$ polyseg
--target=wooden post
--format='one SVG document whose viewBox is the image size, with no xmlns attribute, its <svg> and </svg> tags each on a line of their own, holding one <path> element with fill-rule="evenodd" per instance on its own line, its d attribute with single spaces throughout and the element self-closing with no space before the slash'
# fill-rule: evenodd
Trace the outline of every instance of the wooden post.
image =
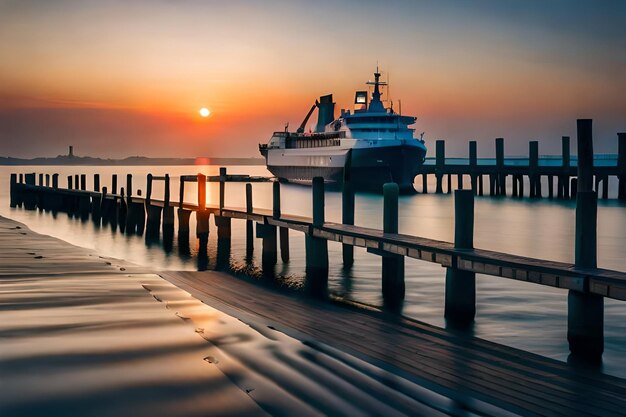
<svg viewBox="0 0 626 417">
<path fill-rule="evenodd" d="M 478 195 L 477 178 L 476 170 L 477 168 L 477 141 L 469 141 L 469 160 L 470 172 L 471 188 L 473 191 L 474 195 Z"/>
<path fill-rule="evenodd" d="M 112 182 L 111 193 L 115 195 L 117 195 L 118 191 L 117 182 L 117 174 L 113 174 L 112 177 Z"/>
<path fill-rule="evenodd" d="M 45 185 L 46 187 L 50 187 L 50 174 L 46 174 L 45 177 Z"/>
<path fill-rule="evenodd" d="M 457 175 L 457 188 L 459 189 L 463 189 L 463 175 L 464 174 L 460 173 L 458 174 Z"/>
<path fill-rule="evenodd" d="M 67 189 L 69 190 L 73 189 L 73 178 L 71 175 L 67 177 Z"/>
<path fill-rule="evenodd" d="M 626 132 L 618 133 L 618 195 L 618 199 L 622 200 L 626 200 Z"/>
<path fill-rule="evenodd" d="M 382 255 L 382 287 L 383 299 L 386 305 L 390 307 L 396 307 L 401 303 L 405 296 L 404 265 L 404 259 L 403 255 L 389 254 Z M 398 202 L 399 188 L 396 183 L 386 183 L 383 187 L 383 229 L 384 233 L 398 233 Z"/>
<path fill-rule="evenodd" d="M 17 207 L 18 203 L 17 178 L 17 174 L 15 173 L 11 173 L 10 178 L 10 207 L 13 208 Z"/>
<path fill-rule="evenodd" d="M 451 194 L 452 190 L 452 174 L 447 174 L 447 194 Z"/>
<path fill-rule="evenodd" d="M 344 178 L 342 192 L 342 224 L 349 225 L 354 225 L 355 211 L 355 194 L 353 185 L 350 174 L 344 174 Z M 354 259 L 354 248 L 352 245 L 342 244 L 342 255 L 344 267 L 349 267 L 353 265 Z M 423 178 L 426 178 L 426 174 L 423 174 Z"/>
<path fill-rule="evenodd" d="M 86 174 L 81 174 L 80 177 L 80 190 L 85 191 L 86 191 Z"/>
<path fill-rule="evenodd" d="M 98 174 L 94 174 L 94 191 L 96 192 L 100 192 L 100 175 Z"/>
<path fill-rule="evenodd" d="M 153 175 L 150 173 L 147 174 L 147 180 L 146 178 L 147 183 L 145 201 L 146 205 L 150 205 L 151 200 L 152 190 Z"/>
<path fill-rule="evenodd" d="M 305 236 L 306 256 L 306 273 L 307 277 L 306 282 L 307 289 L 310 295 L 323 298 L 327 296 L 328 270 L 328 249 L 327 240 L 313 236 L 313 229 L 322 227 L 325 221 L 324 216 L 325 197 L 324 192 L 324 181 L 322 177 L 314 177 L 312 185 L 313 223 L 311 228 L 311 232 Z"/>
<path fill-rule="evenodd" d="M 478 177 L 478 194 L 479 196 L 483 196 L 484 194 L 483 180 L 483 176 L 481 173 Z"/>
<path fill-rule="evenodd" d="M 518 197 L 518 175 L 513 175 L 512 178 L 512 197 Z"/>
<path fill-rule="evenodd" d="M 273 184 L 273 212 L 272 217 L 275 219 L 279 219 L 281 216 L 281 209 L 280 205 L 281 201 L 280 194 L 280 184 L 278 181 L 274 181 Z"/>
<path fill-rule="evenodd" d="M 428 177 L 426 173 L 423 173 L 422 176 L 422 192 L 423 194 L 427 194 L 428 192 Z"/>
<path fill-rule="evenodd" d="M 608 187 L 609 177 L 608 175 L 604 175 L 602 179 L 602 199 L 608 199 Z"/>
<path fill-rule="evenodd" d="M 443 182 L 443 174 L 445 166 L 445 140 L 436 140 L 436 167 L 435 171 L 436 179 L 436 194 L 443 194 L 442 180 Z"/>
<path fill-rule="evenodd" d="M 158 238 L 159 231 L 160 227 L 161 213 L 161 207 L 156 206 L 151 204 L 151 199 L 153 187 L 153 175 L 148 172 L 146 182 L 147 186 L 145 200 L 144 199 L 145 212 L 147 216 L 147 221 L 146 238 L 149 240 L 153 238 Z"/>
<path fill-rule="evenodd" d="M 576 206 L 575 264 L 577 268 L 597 268 L 597 195 L 593 190 L 593 152 L 592 119 L 579 119 L 577 123 L 578 139 L 578 174 Z M 567 336 L 570 350 L 572 354 L 594 360 L 600 359 L 604 349 L 603 329 L 604 315 L 604 297 L 589 293 L 588 281 L 583 292 L 570 290 L 568 296 L 568 331 Z"/>
<path fill-rule="evenodd" d="M 206 207 L 206 176 L 198 172 L 197 177 L 197 189 L 198 203 L 198 207 L 203 211 Z"/>
<path fill-rule="evenodd" d="M 198 172 L 197 177 L 198 210 L 196 212 L 197 225 L 196 230 L 196 235 L 200 240 L 201 245 L 205 245 L 208 241 L 209 229 L 209 221 L 210 213 L 206 209 L 206 176 Z"/>
<path fill-rule="evenodd" d="M 289 244 L 289 229 L 284 227 L 280 227 L 279 230 L 281 257 L 282 262 L 285 263 L 289 262 L 290 257 Z"/>
<path fill-rule="evenodd" d="M 180 176 L 179 191 L 179 209 L 183 209 L 184 204 L 185 184 L 185 180 L 183 175 Z"/>
<path fill-rule="evenodd" d="M 173 233 L 174 223 L 174 209 L 171 205 L 170 200 L 170 176 L 166 172 L 164 182 L 164 204 L 162 212 L 162 221 L 163 233 Z"/>
<path fill-rule="evenodd" d="M 453 256 L 452 267 L 447 268 L 445 291 L 445 317 L 454 325 L 467 325 L 474 320 L 476 308 L 476 296 L 475 273 L 457 268 L 458 256 Z M 474 210 L 474 195 L 468 190 L 456 190 L 455 195 L 455 235 L 454 244 L 455 250 L 473 250 Z"/>
<path fill-rule="evenodd" d="M 52 188 L 57 189 L 58 189 L 58 181 L 59 175 L 60 174 L 56 173 L 52 175 Z"/>
<path fill-rule="evenodd" d="M 497 194 L 497 174 L 489 174 L 489 188 L 490 196 L 498 195 Z"/>
<path fill-rule="evenodd" d="M 38 178 L 39 180 L 38 185 L 41 186 L 39 187 L 44 186 L 44 175 L 43 173 L 39 173 L 39 178 Z"/>
<path fill-rule="evenodd" d="M 530 192 L 530 198 L 541 198 L 540 180 L 538 177 L 538 141 L 529 141 L 529 170 Z"/>
<path fill-rule="evenodd" d="M 219 190 L 219 208 L 221 211 L 224 207 L 225 201 L 225 184 L 227 173 L 227 168 L 225 167 L 220 167 Z"/>
<path fill-rule="evenodd" d="M 134 234 L 136 231 L 136 216 L 137 214 L 134 206 L 132 202 L 133 191 L 132 186 L 132 174 L 127 174 L 126 189 L 125 187 L 126 195 L 126 215 L 125 234 Z"/>
<path fill-rule="evenodd" d="M 504 172 L 504 138 L 495 138 L 496 152 L 496 162 L 497 172 L 495 176 L 495 195 L 506 195 L 506 190 L 505 185 L 506 179 L 506 175 Z"/>
<path fill-rule="evenodd" d="M 253 221 L 248 219 L 246 222 L 246 250 L 247 258 L 251 258 L 253 252 L 254 242 Z M 251 183 L 246 183 L 246 214 L 252 214 L 253 212 L 252 187 Z"/>
<path fill-rule="evenodd" d="M 569 174 L 571 161 L 570 150 L 570 140 L 569 136 L 562 136 L 562 167 L 564 174 L 563 173 L 562 183 L 563 189 L 562 194 L 562 198 L 569 199 L 570 197 L 570 181 Z"/>
</svg>

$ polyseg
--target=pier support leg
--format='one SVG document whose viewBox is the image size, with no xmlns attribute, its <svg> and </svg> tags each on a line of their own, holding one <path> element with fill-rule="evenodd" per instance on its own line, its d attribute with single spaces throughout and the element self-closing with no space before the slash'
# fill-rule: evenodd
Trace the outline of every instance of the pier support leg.
<svg viewBox="0 0 626 417">
<path fill-rule="evenodd" d="M 13 172 L 10 176 L 10 207 L 13 208 L 17 207 L 18 203 L 18 192 L 17 187 L 18 189 L 17 180 L 17 174 Z"/>
<path fill-rule="evenodd" d="M 479 196 L 483 196 L 484 194 L 484 179 L 482 174 L 478 176 L 478 194 Z"/>
<path fill-rule="evenodd" d="M 451 194 L 452 192 L 452 174 L 447 174 L 447 194 Z"/>
<path fill-rule="evenodd" d="M 512 178 L 512 197 L 518 197 L 518 177 L 517 175 L 513 175 Z"/>
<path fill-rule="evenodd" d="M 443 179 L 443 175 L 441 174 L 436 174 L 436 194 L 443 194 L 443 189 L 442 185 Z"/>
<path fill-rule="evenodd" d="M 427 194 L 428 192 L 428 177 L 426 173 L 422 174 L 422 192 L 423 194 Z"/>
<path fill-rule="evenodd" d="M 608 199 L 608 185 L 609 179 L 608 175 L 606 176 L 604 176 L 602 180 L 602 199 Z"/>
<path fill-rule="evenodd" d="M 404 299 L 405 295 L 405 288 L 404 271 L 405 261 L 402 255 L 382 255 L 382 287 L 383 299 L 386 306 L 393 308 L 398 307 Z M 398 201 L 399 189 L 397 183 L 388 183 L 383 185 L 383 196 L 384 200 L 383 215 L 383 231 L 386 233 L 398 233 Z"/>
<path fill-rule="evenodd" d="M 306 261 L 306 282 L 307 292 L 314 297 L 323 298 L 327 297 L 328 277 L 329 264 L 328 257 L 328 244 L 327 240 L 310 235 L 306 235 L 305 241 Z M 313 228 L 318 228 L 322 226 L 325 218 L 324 211 L 325 202 L 324 187 L 324 181 L 322 177 L 314 177 L 312 187 L 313 219 Z"/>
<path fill-rule="evenodd" d="M 189 228 L 189 223 L 191 212 L 192 211 L 180 208 L 177 210 L 178 222 L 178 233 L 185 233 L 189 234 L 190 226 Z"/>
<path fill-rule="evenodd" d="M 256 228 L 256 234 L 257 238 L 262 238 L 262 264 L 263 274 L 267 276 L 273 276 L 274 268 L 277 262 L 277 256 L 278 246 L 277 248 L 276 226 L 261 223 L 257 223 Z"/>
<path fill-rule="evenodd" d="M 476 294 L 475 273 L 456 268 L 457 259 L 453 259 L 453 266 L 448 268 L 446 274 L 445 299 L 445 318 L 457 326 L 466 326 L 474 320 L 476 308 Z M 474 197 L 472 193 L 465 190 L 456 190 L 455 195 L 455 249 L 473 249 L 474 212 Z"/>
<path fill-rule="evenodd" d="M 246 257 L 249 262 L 252 258 L 254 246 L 254 234 L 253 221 L 249 220 L 246 220 Z M 249 214 L 253 213 L 252 187 L 251 183 L 246 183 L 246 213 Z"/>
<path fill-rule="evenodd" d="M 464 188 L 463 185 L 463 174 L 457 174 L 457 188 L 462 190 Z"/>
<path fill-rule="evenodd" d="M 355 195 L 352 182 L 344 179 L 342 194 L 342 223 L 348 225 L 354 225 L 355 201 Z M 353 265 L 354 259 L 354 248 L 352 245 L 342 244 L 342 255 L 344 267 L 349 267 Z M 423 178 L 426 178 L 426 174 L 423 174 Z"/>
<path fill-rule="evenodd" d="M 496 182 L 497 176 L 494 174 L 489 174 L 489 195 L 492 196 L 496 195 Z"/>
<path fill-rule="evenodd" d="M 597 194 L 593 190 L 593 158 L 592 121 L 588 119 L 579 119 L 577 124 L 578 138 L 578 172 L 576 208 L 575 265 L 580 268 L 597 268 Z M 604 319 L 604 297 L 589 293 L 588 280 L 586 284 L 582 292 L 570 290 L 568 296 L 568 331 L 567 335 L 570 351 L 576 356 L 595 361 L 600 360 L 604 349 L 603 327 Z"/>
<path fill-rule="evenodd" d="M 208 242 L 209 230 L 209 224 L 210 212 L 206 210 L 199 209 L 196 213 L 196 218 L 197 222 L 196 227 L 196 237 L 200 240 L 200 244 L 201 248 L 206 246 Z"/>
<path fill-rule="evenodd" d="M 280 245 L 281 257 L 282 262 L 285 263 L 289 262 L 290 257 L 289 242 L 289 229 L 284 227 L 280 227 L 279 230 Z"/>
</svg>

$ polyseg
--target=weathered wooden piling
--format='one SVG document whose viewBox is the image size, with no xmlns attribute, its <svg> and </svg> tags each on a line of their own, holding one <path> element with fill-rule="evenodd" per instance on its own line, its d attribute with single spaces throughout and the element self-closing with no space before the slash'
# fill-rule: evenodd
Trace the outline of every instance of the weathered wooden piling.
<svg viewBox="0 0 626 417">
<path fill-rule="evenodd" d="M 196 230 L 196 235 L 202 245 L 208 243 L 209 227 L 209 222 L 210 212 L 206 208 L 206 176 L 198 172 L 197 177 L 198 211 L 196 211 L 196 217 L 197 221 Z"/>
<path fill-rule="evenodd" d="M 52 175 L 52 188 L 57 189 L 58 189 L 58 181 L 59 175 L 60 174 L 56 173 Z"/>
<path fill-rule="evenodd" d="M 428 192 L 428 176 L 425 172 L 423 175 L 422 173 L 422 192 L 423 194 L 427 194 Z"/>
<path fill-rule="evenodd" d="M 113 174 L 112 176 L 112 180 L 111 193 L 115 195 L 117 194 L 118 190 L 117 182 L 118 178 L 117 179 L 117 174 Z"/>
<path fill-rule="evenodd" d="M 145 212 L 147 216 L 146 232 L 146 236 L 148 239 L 158 237 L 160 226 L 162 208 L 158 206 L 152 204 L 151 199 L 153 188 L 153 176 L 150 172 L 148 175 L 147 173 L 146 183 L 147 185 L 146 190 L 146 194 L 144 202 L 145 208 Z"/>
<path fill-rule="evenodd" d="M 132 188 L 132 174 L 127 174 L 126 189 L 125 187 L 126 195 L 126 217 L 125 232 L 128 234 L 134 234 L 136 231 L 136 222 L 137 214 L 134 206 L 132 202 L 133 189 Z"/>
<path fill-rule="evenodd" d="M 26 193 L 22 198 L 25 209 L 30 210 L 35 210 L 37 206 L 37 195 L 33 192 Z M 36 173 L 29 173 L 24 175 L 24 180 L 25 184 L 31 186 L 35 186 L 36 177 Z"/>
<path fill-rule="evenodd" d="M 164 235 L 171 233 L 173 234 L 174 226 L 174 209 L 171 205 L 170 200 L 170 178 L 169 174 L 165 174 L 164 183 L 164 202 L 162 212 L 162 226 Z"/>
<path fill-rule="evenodd" d="M 290 256 L 289 251 L 289 238 L 288 229 L 283 227 L 279 227 L 279 236 L 280 244 L 281 260 L 285 263 L 289 261 Z M 275 219 L 280 219 L 281 215 L 281 204 L 280 183 L 276 180 L 273 184 L 273 213 L 272 217 Z"/>
<path fill-rule="evenodd" d="M 38 185 L 40 186 L 44 186 L 44 175 L 43 173 L 39 173 L 38 181 Z"/>
<path fill-rule="evenodd" d="M 495 138 L 496 154 L 496 164 L 497 172 L 494 176 L 495 186 L 495 195 L 502 196 L 506 196 L 506 174 L 502 171 L 504 171 L 504 138 Z"/>
<path fill-rule="evenodd" d="M 475 272 L 458 268 L 458 258 L 452 258 L 452 266 L 447 267 L 445 291 L 445 317 L 454 325 L 466 325 L 474 320 L 476 309 L 476 295 Z M 473 250 L 474 210 L 474 194 L 467 190 L 456 190 L 454 203 L 455 209 L 455 229 L 454 248 L 458 250 Z"/>
<path fill-rule="evenodd" d="M 626 200 L 626 132 L 618 133 L 618 194 L 618 199 L 622 200 Z"/>
<path fill-rule="evenodd" d="M 76 189 L 76 190 L 80 189 L 80 178 L 79 174 L 75 174 L 74 177 L 74 189 Z"/>
<path fill-rule="evenodd" d="M 50 178 L 51 178 L 50 174 L 46 174 L 45 177 L 45 185 L 46 187 L 50 187 Z"/>
<path fill-rule="evenodd" d="M 69 190 L 73 189 L 73 178 L 71 175 L 67 177 L 67 189 Z"/>
<path fill-rule="evenodd" d="M 443 194 L 443 188 L 442 183 L 443 179 L 443 175 L 445 167 L 445 141 L 441 140 L 436 140 L 436 167 L 435 171 L 436 181 L 436 194 Z"/>
<path fill-rule="evenodd" d="M 10 178 L 10 208 L 14 208 L 18 206 L 18 195 L 17 174 L 15 173 L 11 173 Z"/>
<path fill-rule="evenodd" d="M 95 173 L 94 178 L 94 194 L 91 195 L 91 206 L 92 220 L 96 223 L 100 223 L 102 215 L 102 210 L 101 212 L 102 206 L 104 193 L 100 193 L 99 175 Z"/>
<path fill-rule="evenodd" d="M 447 188 L 446 192 L 447 194 L 451 194 L 452 190 L 452 174 L 448 174 L 447 177 Z"/>
<path fill-rule="evenodd" d="M 382 258 L 382 288 L 383 298 L 386 305 L 392 307 L 396 307 L 401 303 L 405 296 L 405 288 L 404 271 L 405 267 L 404 256 L 396 254 L 387 253 L 383 253 Z M 398 233 L 398 204 L 399 188 L 396 183 L 386 183 L 383 187 L 383 233 Z"/>
<path fill-rule="evenodd" d="M 219 207 L 221 211 L 224 207 L 225 201 L 225 184 L 227 177 L 227 168 L 225 167 L 220 167 L 219 172 Z"/>
<path fill-rule="evenodd" d="M 562 173 L 558 177 L 557 193 L 557 197 L 559 198 L 570 199 L 570 184 L 569 173 L 571 160 L 570 157 L 570 140 L 569 136 L 562 136 Z"/>
<path fill-rule="evenodd" d="M 355 211 L 355 193 L 350 172 L 350 170 L 344 170 L 344 180 L 342 186 L 342 223 L 348 225 L 354 225 Z M 354 248 L 352 245 L 342 244 L 342 258 L 344 267 L 350 267 L 354 261 Z M 426 185 L 424 185 L 423 192 L 426 193 Z M 422 178 L 426 178 L 425 174 Z"/>
<path fill-rule="evenodd" d="M 541 184 L 540 177 L 538 173 L 538 141 L 529 141 L 529 171 L 530 193 L 530 198 L 541 198 L 542 194 L 541 189 Z"/>
<path fill-rule="evenodd" d="M 305 238 L 307 289 L 310 295 L 323 298 L 327 296 L 328 276 L 329 263 L 328 260 L 328 243 L 326 239 L 315 237 L 311 234 L 307 234 Z M 312 185 L 312 196 L 313 212 L 312 227 L 322 227 L 325 221 L 325 200 L 324 181 L 322 177 L 314 177 Z"/>
<path fill-rule="evenodd" d="M 253 252 L 254 244 L 254 226 L 252 220 L 246 220 L 246 252 L 247 258 L 251 258 Z M 253 211 L 252 188 L 252 184 L 246 183 L 245 189 L 246 193 L 246 213 L 250 215 Z"/>
<path fill-rule="evenodd" d="M 477 165 L 477 141 L 469 141 L 469 156 L 470 174 L 471 188 L 475 196 L 478 193 L 477 176 L 475 172 Z"/>
<path fill-rule="evenodd" d="M 577 123 L 578 139 L 578 174 L 576 206 L 575 264 L 577 268 L 597 268 L 597 195 L 593 190 L 593 152 L 592 119 L 579 119 Z M 591 359 L 600 359 L 604 349 L 603 327 L 604 317 L 604 297 L 590 293 L 588 280 L 583 291 L 569 290 L 568 299 L 568 331 L 567 336 L 570 350 L 574 355 Z"/>
<path fill-rule="evenodd" d="M 179 203 L 177 211 L 178 223 L 178 229 L 179 237 L 186 234 L 188 240 L 189 228 L 189 222 L 191 211 L 184 209 L 185 182 L 184 176 L 181 175 L 179 185 Z"/>
<path fill-rule="evenodd" d="M 98 174 L 94 174 L 94 180 L 93 178 L 94 184 L 94 191 L 96 192 L 100 192 L 100 175 Z"/>
</svg>

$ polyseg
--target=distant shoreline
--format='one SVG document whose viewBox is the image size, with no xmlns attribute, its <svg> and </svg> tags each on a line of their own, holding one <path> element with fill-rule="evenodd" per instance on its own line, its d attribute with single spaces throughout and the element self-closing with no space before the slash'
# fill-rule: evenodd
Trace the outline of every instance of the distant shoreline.
<svg viewBox="0 0 626 417">
<path fill-rule="evenodd" d="M 106 159 L 91 157 L 82 157 L 61 155 L 56 157 L 40 157 L 31 159 L 7 157 L 0 157 L 0 165 L 5 166 L 32 165 L 66 165 L 70 166 L 74 165 L 79 166 L 83 165 L 118 166 L 143 166 L 166 165 L 265 165 L 264 158 L 214 158 L 208 157 L 186 158 L 151 158 L 138 156 L 121 159 Z"/>
</svg>

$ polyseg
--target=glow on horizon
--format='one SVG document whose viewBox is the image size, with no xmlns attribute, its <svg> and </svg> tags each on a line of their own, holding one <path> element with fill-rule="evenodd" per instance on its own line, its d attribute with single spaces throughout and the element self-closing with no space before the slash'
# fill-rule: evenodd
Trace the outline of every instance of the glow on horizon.
<svg viewBox="0 0 626 417">
<path fill-rule="evenodd" d="M 402 100 L 402 113 L 418 115 L 418 131 L 427 131 L 426 139 L 444 138 L 465 146 L 468 139 L 487 140 L 503 135 L 525 148 L 529 139 L 560 138 L 578 117 L 592 117 L 610 133 L 624 128 L 626 73 L 623 60 L 626 32 L 620 22 L 626 18 L 625 7 L 618 2 L 600 9 L 595 2 L 572 5 L 560 2 L 505 6 L 480 2 L 472 8 L 452 7 L 445 2 L 392 1 L 385 5 L 369 1 L 337 3 L 322 0 L 314 5 L 307 2 L 192 2 L 98 2 L 65 0 L 54 5 L 41 0 L 1 3 L 0 9 L 0 154 L 25 155 L 64 149 L 69 135 L 78 136 L 84 151 L 110 157 L 149 151 L 155 156 L 166 154 L 177 155 L 256 156 L 258 143 L 266 140 L 273 130 L 281 130 L 285 122 L 298 125 L 317 96 L 333 92 L 338 108 L 351 108 L 354 91 L 362 89 L 379 60 L 382 72 L 390 74 L 391 100 Z M 211 123 L 205 123 L 188 109 L 204 107 L 211 102 Z M 298 21 L 298 32 L 287 35 L 276 28 Z M 98 143 L 119 140 L 118 155 Z M 583 15 L 587 26 L 574 24 Z"/>
</svg>

